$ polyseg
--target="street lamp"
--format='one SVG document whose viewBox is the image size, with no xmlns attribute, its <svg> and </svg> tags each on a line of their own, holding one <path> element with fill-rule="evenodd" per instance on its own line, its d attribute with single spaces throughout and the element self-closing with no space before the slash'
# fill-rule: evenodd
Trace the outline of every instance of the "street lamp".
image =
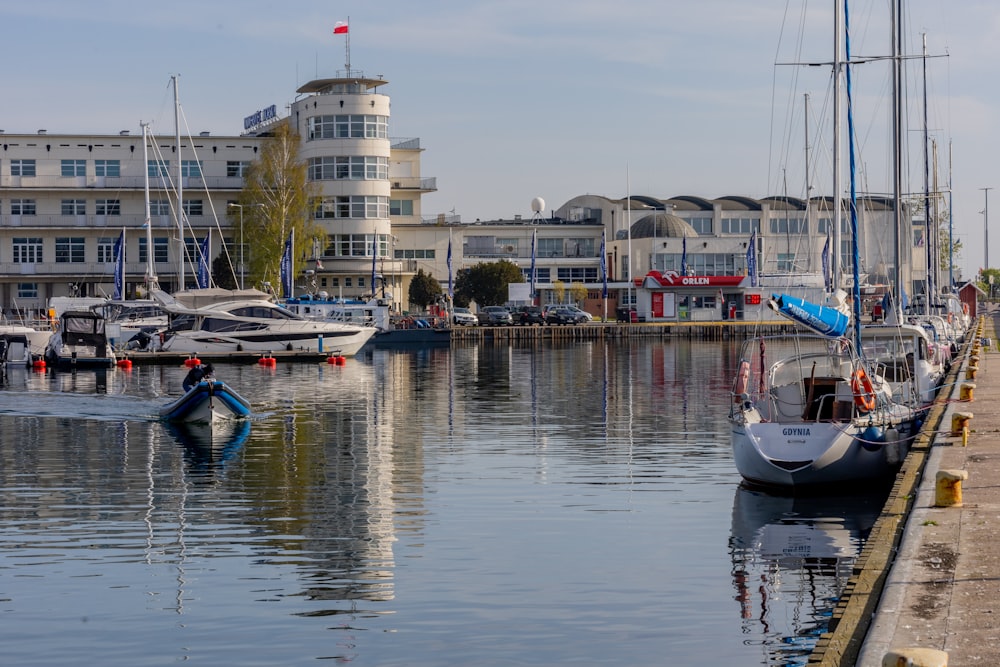
<svg viewBox="0 0 1000 667">
<path fill-rule="evenodd" d="M 235 203 L 229 203 L 228 206 L 232 208 L 239 208 L 240 229 L 239 250 L 239 286 L 242 291 L 244 288 L 244 263 L 243 226 L 243 205 Z"/>
</svg>

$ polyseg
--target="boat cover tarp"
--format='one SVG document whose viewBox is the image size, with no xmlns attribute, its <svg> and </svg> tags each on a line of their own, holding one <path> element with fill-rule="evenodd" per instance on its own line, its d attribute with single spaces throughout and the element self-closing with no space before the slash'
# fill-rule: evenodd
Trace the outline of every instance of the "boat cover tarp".
<svg viewBox="0 0 1000 667">
<path fill-rule="evenodd" d="M 822 335 L 832 337 L 841 337 L 845 335 L 850 322 L 850 316 L 833 307 L 818 305 L 800 298 L 784 294 L 773 294 L 768 305 L 779 314 L 808 328 Z"/>
</svg>

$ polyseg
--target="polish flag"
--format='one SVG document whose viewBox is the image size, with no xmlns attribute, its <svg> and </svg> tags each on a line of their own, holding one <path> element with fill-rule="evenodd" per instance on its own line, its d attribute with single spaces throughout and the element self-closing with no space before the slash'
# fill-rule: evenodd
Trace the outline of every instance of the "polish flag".
<svg viewBox="0 0 1000 667">
<path fill-rule="evenodd" d="M 333 34 L 348 34 L 348 24 L 345 22 L 337 22 L 334 27 Z"/>
</svg>

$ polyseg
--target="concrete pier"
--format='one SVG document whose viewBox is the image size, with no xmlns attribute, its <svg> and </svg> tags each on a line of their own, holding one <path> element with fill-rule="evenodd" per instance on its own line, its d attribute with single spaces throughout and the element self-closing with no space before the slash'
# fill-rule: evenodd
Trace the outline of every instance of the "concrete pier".
<svg viewBox="0 0 1000 667">
<path fill-rule="evenodd" d="M 843 667 L 880 667 L 884 665 L 1000 665 L 1000 545 L 996 536 L 1000 533 L 1000 409 L 1000 354 L 993 343 L 1000 323 L 1000 311 L 993 305 L 974 327 L 927 419 L 924 431 L 912 447 L 884 509 L 873 529 L 832 620 L 830 631 L 821 637 L 807 664 Z M 939 480 L 961 483 L 958 502 L 940 503 Z M 975 395 L 963 395 L 962 386 L 973 355 L 978 355 Z M 957 421 L 963 424 L 960 433 L 953 426 Z"/>
</svg>

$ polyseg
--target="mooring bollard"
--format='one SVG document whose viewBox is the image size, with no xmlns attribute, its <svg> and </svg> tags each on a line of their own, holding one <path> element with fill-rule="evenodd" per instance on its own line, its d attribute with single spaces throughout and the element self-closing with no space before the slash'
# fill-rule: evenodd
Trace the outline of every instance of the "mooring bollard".
<svg viewBox="0 0 1000 667">
<path fill-rule="evenodd" d="M 953 507 L 962 505 L 962 481 L 968 478 L 968 473 L 964 470 L 939 470 L 936 474 L 936 484 L 935 507 Z"/>
<path fill-rule="evenodd" d="M 925 648 L 897 648 L 889 651 L 883 658 L 881 667 L 948 667 L 948 654 L 941 650 Z"/>
<path fill-rule="evenodd" d="M 963 401 L 972 402 L 974 399 L 974 391 L 976 387 L 975 383 L 967 382 L 960 385 L 960 400 Z"/>
<path fill-rule="evenodd" d="M 972 380 L 976 379 L 976 374 L 978 370 L 978 365 L 969 365 L 966 369 L 966 380 Z"/>
<path fill-rule="evenodd" d="M 889 650 L 882 659 L 882 667 L 948 667 L 948 654 L 935 648 L 895 648 Z"/>
<path fill-rule="evenodd" d="M 951 435 L 955 437 L 962 435 L 962 430 L 968 428 L 968 423 L 973 417 L 973 413 L 969 412 L 954 412 L 952 416 L 951 427 Z"/>
</svg>

